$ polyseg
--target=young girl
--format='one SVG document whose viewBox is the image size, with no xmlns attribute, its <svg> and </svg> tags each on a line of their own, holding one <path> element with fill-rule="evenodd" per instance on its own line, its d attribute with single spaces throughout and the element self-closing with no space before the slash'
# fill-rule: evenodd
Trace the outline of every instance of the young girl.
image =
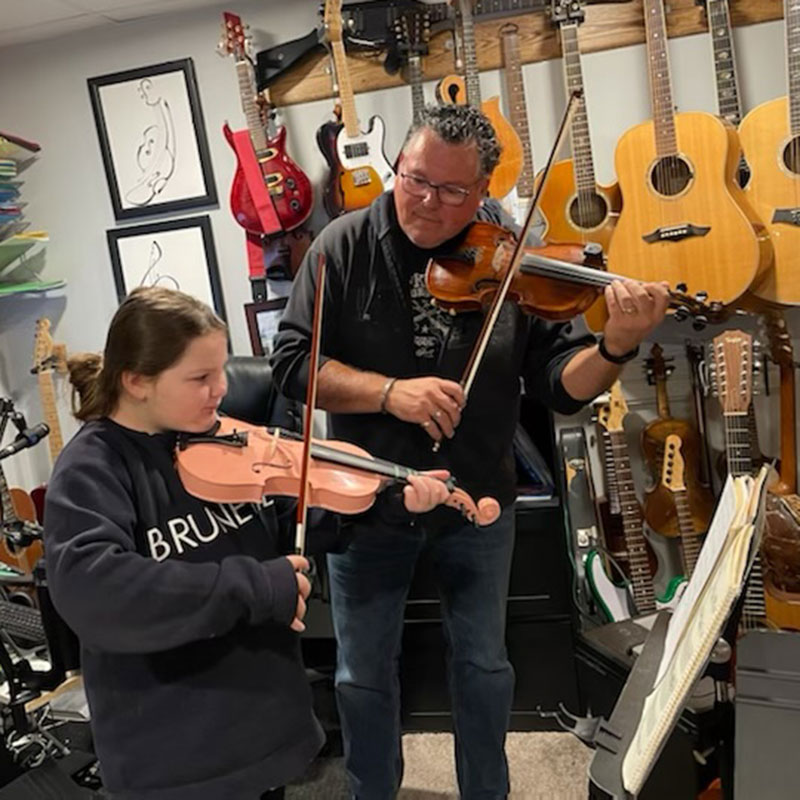
<svg viewBox="0 0 800 800">
<path fill-rule="evenodd" d="M 183 487 L 172 462 L 177 431 L 200 433 L 212 428 L 226 390 L 226 326 L 209 308 L 185 294 L 161 288 L 141 288 L 130 294 L 114 314 L 103 356 L 74 357 L 69 370 L 80 401 L 76 416 L 85 423 L 58 459 L 47 493 L 45 542 L 50 590 L 57 608 L 81 640 L 83 672 L 96 748 L 106 789 L 116 798 L 158 800 L 251 800 L 282 795 L 281 786 L 302 773 L 321 747 L 324 736 L 313 714 L 298 641 L 310 586 L 303 572 L 309 565 L 302 556 L 280 556 L 276 526 L 253 504 L 210 504 L 190 496 Z M 443 502 L 448 492 L 440 480 L 420 476 L 402 490 L 406 509 L 422 513 Z"/>
</svg>

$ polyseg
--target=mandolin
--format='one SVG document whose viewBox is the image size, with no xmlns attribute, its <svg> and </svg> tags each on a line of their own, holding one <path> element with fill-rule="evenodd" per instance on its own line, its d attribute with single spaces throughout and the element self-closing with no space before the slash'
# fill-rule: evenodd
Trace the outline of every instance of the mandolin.
<svg viewBox="0 0 800 800">
<path fill-rule="evenodd" d="M 710 300 L 729 305 L 738 300 L 771 265 L 772 252 L 768 234 L 735 181 L 740 151 L 736 130 L 726 121 L 705 112 L 674 112 L 669 70 L 666 30 L 662 0 L 644 0 L 646 40 L 654 119 L 630 128 L 619 140 L 615 154 L 615 165 L 624 203 L 608 252 L 608 269 L 644 281 L 666 280 L 687 285 L 688 294 L 704 293 Z"/>
<path fill-rule="evenodd" d="M 290 231 L 300 226 L 310 215 L 313 209 L 313 192 L 309 178 L 288 155 L 286 149 L 287 130 L 284 126 L 274 128 L 274 111 L 266 102 L 259 102 L 252 61 L 248 53 L 248 43 L 240 17 L 224 11 L 223 33 L 219 50 L 234 57 L 241 101 L 252 145 L 271 200 L 284 231 Z M 232 184 L 230 196 L 231 210 L 236 221 L 247 231 L 254 234 L 275 233 L 264 230 L 246 180 L 242 166 L 239 162 Z M 233 133 L 227 124 L 222 129 L 227 140 L 233 148 Z"/>
<path fill-rule="evenodd" d="M 668 366 L 661 347 L 654 343 L 647 365 L 649 379 L 655 386 L 658 417 L 646 425 L 641 437 L 643 455 L 655 480 L 653 487 L 645 493 L 644 516 L 650 528 L 660 534 L 671 537 L 680 536 L 684 546 L 686 538 L 696 538 L 706 532 L 714 509 L 714 499 L 710 491 L 701 485 L 700 476 L 701 447 L 696 429 L 689 420 L 672 418 L 667 389 Z M 670 470 L 675 473 L 679 459 L 682 486 L 679 490 L 667 480 Z M 689 573 L 683 572 L 688 579 Z"/>
<path fill-rule="evenodd" d="M 490 196 L 494 198 L 504 198 L 517 183 L 523 167 L 523 147 L 517 132 L 501 113 L 499 103 L 499 97 L 495 96 L 484 102 L 481 101 L 480 83 L 476 50 L 474 24 L 470 0 L 455 0 L 463 43 L 465 76 L 451 75 L 442 79 L 437 86 L 436 92 L 440 103 L 466 104 L 480 109 L 491 123 L 501 147 L 500 159 L 491 177 L 488 190 Z"/>
<path fill-rule="evenodd" d="M 323 199 L 326 212 L 332 217 L 369 205 L 380 194 L 393 188 L 395 174 L 384 153 L 385 122 L 377 115 L 371 117 L 366 133 L 361 131 L 355 107 L 354 93 L 350 79 L 346 53 L 342 38 L 342 0 L 326 0 L 324 12 L 325 40 L 330 47 L 334 64 L 340 107 L 336 122 L 327 122 L 317 130 L 317 143 L 331 170 Z"/>
<path fill-rule="evenodd" d="M 768 228 L 774 249 L 774 268 L 753 286 L 753 293 L 765 301 L 791 305 L 800 305 L 800 272 L 797 268 L 797 254 L 800 247 L 800 6 L 787 0 L 784 11 L 789 82 L 788 95 L 761 104 L 746 115 L 740 126 L 740 135 L 745 157 L 751 169 L 751 177 L 745 193 Z"/>
</svg>

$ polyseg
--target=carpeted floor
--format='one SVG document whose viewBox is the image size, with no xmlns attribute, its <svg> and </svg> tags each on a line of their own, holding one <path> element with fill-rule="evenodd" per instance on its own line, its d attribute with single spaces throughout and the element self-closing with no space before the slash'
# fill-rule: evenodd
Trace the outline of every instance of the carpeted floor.
<svg viewBox="0 0 800 800">
<path fill-rule="evenodd" d="M 506 746 L 511 780 L 511 797 L 515 800 L 584 800 L 587 796 L 587 769 L 593 752 L 570 734 L 551 732 L 509 733 Z M 398 800 L 452 800 L 458 797 L 455 778 L 452 735 L 448 734 L 408 734 L 403 737 L 405 760 L 404 779 Z M 346 781 L 341 758 L 319 759 L 302 781 L 288 788 L 287 800 L 343 800 L 348 797 Z"/>
</svg>

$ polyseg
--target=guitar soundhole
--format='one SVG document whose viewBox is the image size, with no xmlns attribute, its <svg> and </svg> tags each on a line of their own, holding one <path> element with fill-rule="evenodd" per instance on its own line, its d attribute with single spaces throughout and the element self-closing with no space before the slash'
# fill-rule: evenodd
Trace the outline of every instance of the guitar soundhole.
<svg viewBox="0 0 800 800">
<path fill-rule="evenodd" d="M 693 173 L 686 161 L 679 156 L 668 156 L 657 161 L 651 172 L 651 182 L 656 192 L 664 196 L 675 196 L 684 191 L 693 177 Z"/>
<path fill-rule="evenodd" d="M 791 172 L 795 174 L 800 174 L 800 137 L 793 137 L 787 144 L 783 152 L 783 161 L 786 168 Z"/>
<path fill-rule="evenodd" d="M 597 193 L 583 194 L 578 193 L 572 201 L 569 208 L 569 217 L 577 228 L 592 229 L 602 225 L 608 213 L 608 205 L 606 199 Z"/>
</svg>

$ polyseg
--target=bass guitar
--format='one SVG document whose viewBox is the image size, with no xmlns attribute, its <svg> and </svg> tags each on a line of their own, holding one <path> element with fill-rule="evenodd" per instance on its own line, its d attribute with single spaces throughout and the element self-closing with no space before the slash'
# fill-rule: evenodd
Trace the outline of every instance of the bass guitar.
<svg viewBox="0 0 800 800">
<path fill-rule="evenodd" d="M 366 133 L 361 131 L 355 107 L 354 94 L 350 79 L 342 36 L 342 0 L 326 0 L 324 14 L 325 40 L 331 49 L 341 109 L 341 121 L 329 122 L 320 127 L 317 133 L 317 143 L 331 170 L 323 198 L 326 211 L 332 217 L 369 205 L 380 193 L 393 189 L 395 174 L 384 153 L 385 124 L 380 116 L 372 116 Z"/>
<path fill-rule="evenodd" d="M 285 126 L 275 126 L 274 109 L 257 93 L 252 60 L 248 52 L 249 45 L 240 16 L 225 11 L 219 51 L 234 56 L 241 102 L 246 118 L 250 139 L 271 200 L 284 231 L 291 231 L 307 220 L 313 209 L 313 190 L 309 179 L 303 171 L 287 154 L 286 145 L 287 132 Z M 274 234 L 276 231 L 265 231 L 248 187 L 243 168 L 239 161 L 231 188 L 230 203 L 234 218 L 247 231 L 254 234 Z M 226 123 L 223 128 L 224 135 L 234 151 L 233 133 Z"/>
<path fill-rule="evenodd" d="M 608 269 L 644 281 L 666 280 L 685 284 L 690 295 L 701 294 L 724 305 L 734 304 L 770 266 L 772 253 L 769 237 L 735 180 L 740 150 L 735 129 L 726 121 L 704 112 L 674 113 L 670 79 L 666 30 L 662 0 L 644 0 L 646 39 L 654 119 L 629 129 L 619 140 L 614 157 L 624 204 L 608 252 Z"/>
<path fill-rule="evenodd" d="M 800 274 L 797 268 L 797 254 L 800 247 L 800 6 L 788 0 L 784 4 L 788 77 L 788 95 L 761 104 L 746 115 L 740 126 L 740 135 L 745 157 L 751 169 L 751 177 L 746 188 L 746 194 L 768 228 L 774 249 L 774 268 L 753 286 L 753 294 L 769 302 L 793 305 L 800 305 Z"/>
<path fill-rule="evenodd" d="M 466 104 L 480 109 L 491 122 L 501 147 L 500 159 L 491 176 L 488 191 L 492 198 L 504 198 L 516 184 L 522 171 L 523 161 L 523 147 L 517 132 L 501 113 L 499 103 L 499 97 L 495 96 L 485 102 L 481 102 L 481 95 L 473 17 L 470 0 L 456 0 L 456 8 L 460 23 L 460 32 L 463 43 L 464 61 L 464 77 L 457 75 L 451 75 L 442 79 L 437 86 L 436 92 L 440 103 Z"/>
</svg>

